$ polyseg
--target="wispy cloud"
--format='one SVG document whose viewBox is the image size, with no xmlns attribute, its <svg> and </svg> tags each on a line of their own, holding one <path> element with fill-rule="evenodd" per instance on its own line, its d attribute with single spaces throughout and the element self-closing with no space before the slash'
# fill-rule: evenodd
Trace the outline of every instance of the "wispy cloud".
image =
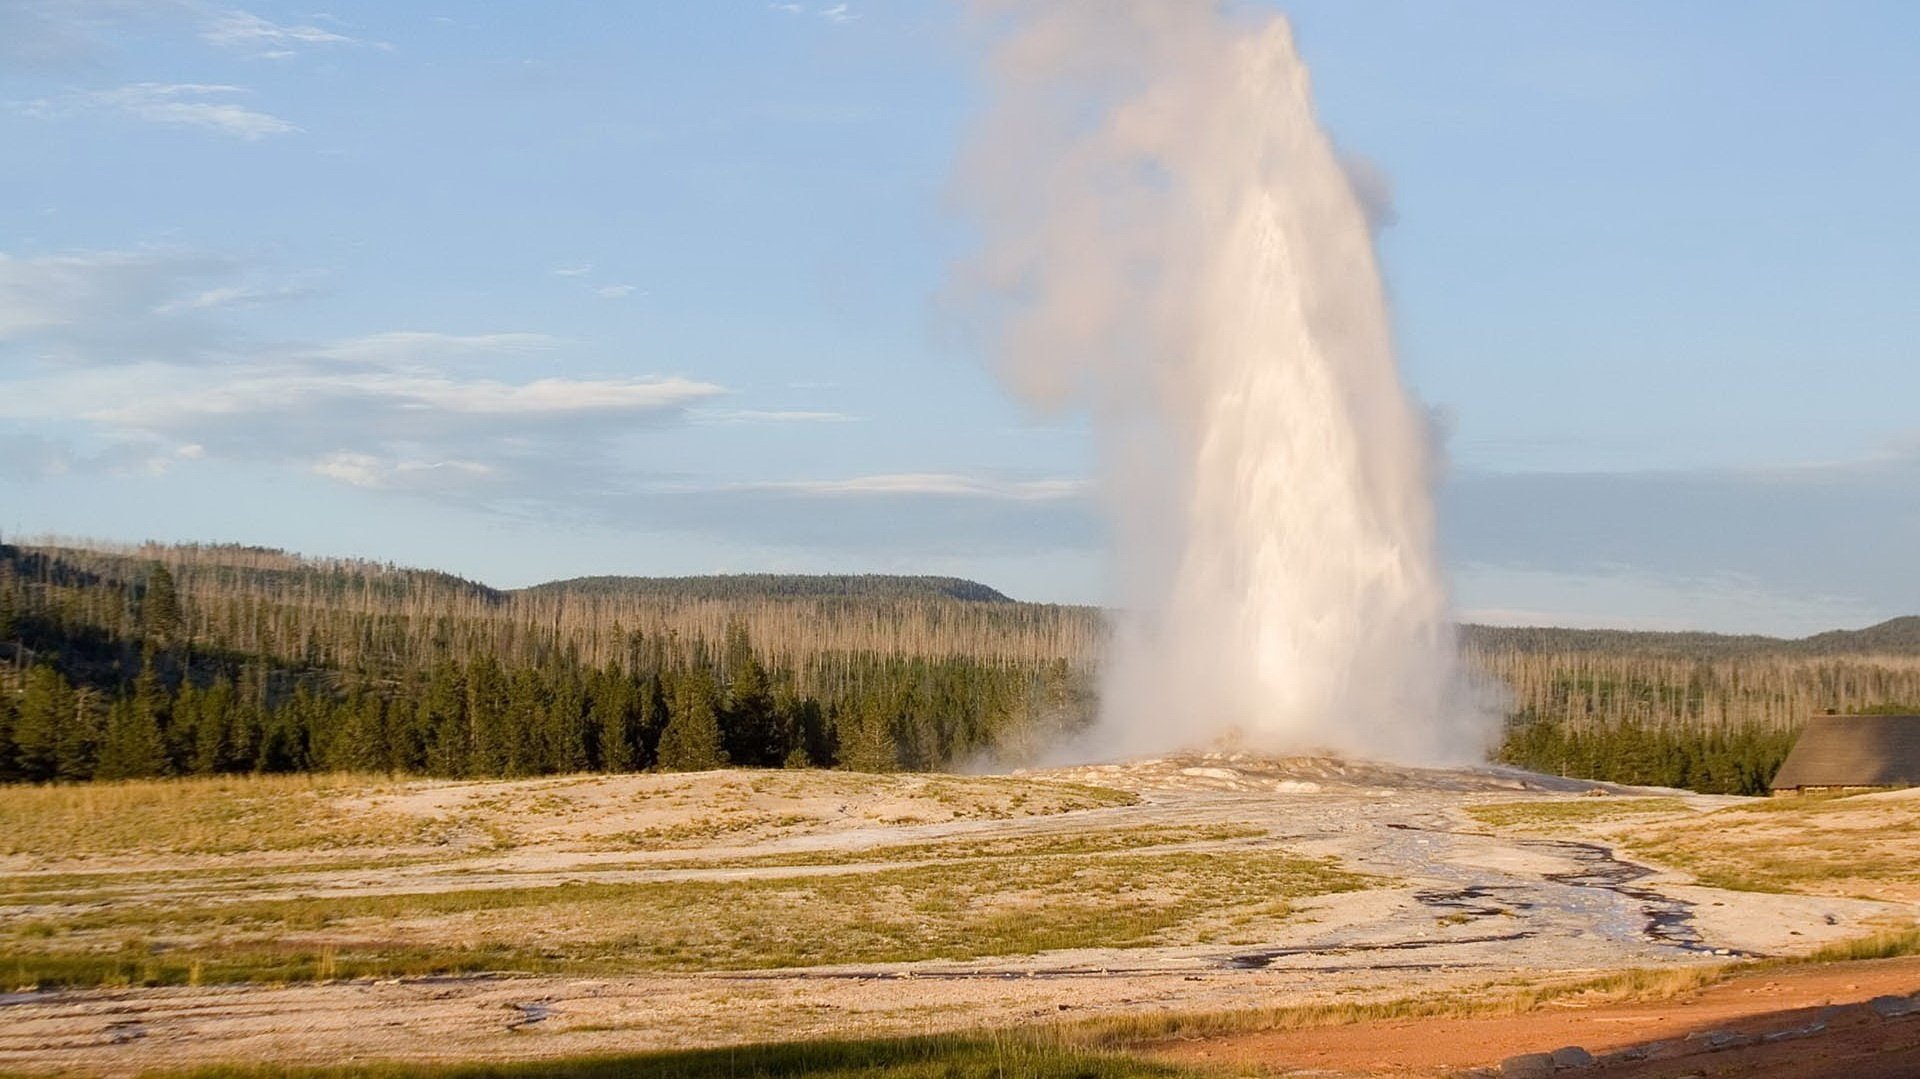
<svg viewBox="0 0 1920 1079">
<path fill-rule="evenodd" d="M 767 5 L 769 10 L 788 15 L 797 16 L 812 15 L 831 23 L 842 24 L 856 20 L 859 16 L 848 3 L 816 4 L 812 5 L 786 0 L 777 0 Z"/>
<path fill-rule="evenodd" d="M 198 128 L 248 140 L 297 132 L 299 127 L 281 118 L 230 100 L 251 93 L 244 87 L 221 84 L 147 82 L 103 90 L 77 92 L 60 97 L 40 99 L 22 104 L 19 111 L 45 119 L 89 111 L 114 111 L 151 123 Z"/>
<path fill-rule="evenodd" d="M 0 420 L 47 425 L 42 432 L 82 430 L 93 441 L 137 447 L 142 458 L 171 460 L 178 447 L 193 446 L 208 458 L 287 463 L 328 478 L 370 488 L 424 492 L 436 484 L 469 494 L 483 488 L 528 500 L 582 498 L 582 482 L 604 487 L 616 472 L 614 444 L 636 430 L 686 421 L 692 408 L 727 392 L 715 383 L 677 375 L 634 377 L 527 377 L 526 365 L 577 343 L 534 332 L 454 333 L 413 328 L 310 342 L 252 340 L 217 319 L 267 290 L 241 278 L 243 263 L 180 251 L 108 251 L 20 259 L 0 254 Z M 76 453 L 48 451 L 37 443 L 22 455 L 44 471 L 81 459 Z"/>
<path fill-rule="evenodd" d="M 304 354 L 314 357 L 355 364 L 392 366 L 439 363 L 468 357 L 515 356 L 551 351 L 563 343 L 561 339 L 547 334 L 524 332 L 506 332 L 466 334 L 416 330 L 395 330 L 357 336 L 310 347 Z"/>
<path fill-rule="evenodd" d="M 494 468 L 481 462 L 455 459 L 429 460 L 385 457 L 356 452 L 336 452 L 313 463 L 312 470 L 316 475 L 352 486 L 370 490 L 411 490 L 444 488 L 449 483 L 482 482 L 496 473 Z"/>
<path fill-rule="evenodd" d="M 936 497 L 1017 501 L 1055 501 L 1081 499 L 1089 493 L 1086 481 L 1071 479 L 1007 480 L 948 473 L 892 473 L 860 476 L 840 479 L 777 481 L 733 485 L 732 490 L 772 492 L 832 498 L 901 497 Z"/>
<path fill-rule="evenodd" d="M 839 423 L 860 421 L 862 417 L 834 411 L 735 409 L 720 410 L 714 409 L 700 409 L 694 415 L 698 421 L 708 423 L 774 424 L 787 423 Z"/>
<path fill-rule="evenodd" d="M 207 43 L 225 48 L 257 50 L 256 55 L 277 59 L 294 55 L 299 48 L 321 46 L 363 46 L 385 50 L 392 47 L 386 42 L 370 41 L 312 24 L 280 24 L 244 10 L 232 9 L 215 14 L 203 24 L 200 36 Z"/>
<path fill-rule="evenodd" d="M 553 276 L 568 277 L 579 277 L 589 275 L 593 272 L 594 266 L 590 263 L 566 265 L 555 267 L 549 271 Z"/>
<path fill-rule="evenodd" d="M 156 315 L 170 315 L 188 312 L 250 307 L 308 296 L 312 294 L 312 289 L 304 285 L 286 284 L 267 286 L 247 284 L 234 284 L 207 289 L 194 295 L 166 301 L 152 309 Z"/>
<path fill-rule="evenodd" d="M 209 356 L 220 348 L 226 335 L 200 316 L 217 304 L 196 302 L 222 289 L 238 287 L 243 267 L 234 259 L 175 249 L 157 248 L 116 251 L 84 251 L 22 258 L 0 253 L 0 345 L 15 342 L 46 358 L 72 365 L 114 364 L 140 357 L 182 361 Z"/>
<path fill-rule="evenodd" d="M 601 299 L 619 299 L 628 297 L 638 291 L 637 286 L 621 283 L 597 287 L 593 291 L 594 296 Z"/>
</svg>

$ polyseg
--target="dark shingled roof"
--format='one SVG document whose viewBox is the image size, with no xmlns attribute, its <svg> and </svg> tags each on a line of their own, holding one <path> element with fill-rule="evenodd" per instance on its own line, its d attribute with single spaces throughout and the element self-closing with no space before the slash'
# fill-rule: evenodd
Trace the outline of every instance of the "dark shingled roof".
<svg viewBox="0 0 1920 1079">
<path fill-rule="evenodd" d="M 1776 790 L 1815 787 L 1885 787 L 1920 786 L 1920 716 L 1882 715 L 1830 715 L 1812 717 L 1770 785 Z"/>
</svg>

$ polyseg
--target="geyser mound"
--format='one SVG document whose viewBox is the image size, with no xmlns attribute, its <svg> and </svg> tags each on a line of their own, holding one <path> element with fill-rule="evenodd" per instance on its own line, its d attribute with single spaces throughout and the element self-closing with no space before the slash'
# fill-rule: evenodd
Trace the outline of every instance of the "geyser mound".
<svg viewBox="0 0 1920 1079">
<path fill-rule="evenodd" d="M 1272 752 L 1324 751 L 1425 764 L 1479 760 L 1487 746 L 1491 714 L 1462 671 L 1435 541 L 1431 431 L 1398 374 L 1368 207 L 1314 113 L 1308 78 L 1285 20 L 1239 21 L 1208 0 L 1130 0 L 1108 4 L 1039 0 L 981 5 L 1003 21 L 991 68 L 995 101 L 962 174 L 985 240 L 963 277 L 995 328 L 1007 378 L 1036 402 L 1089 407 L 1101 439 L 1103 491 L 1114 525 L 1116 606 L 1122 613 L 1103 667 L 1102 716 L 1089 755 L 1158 754 L 1223 741 Z"/>
</svg>

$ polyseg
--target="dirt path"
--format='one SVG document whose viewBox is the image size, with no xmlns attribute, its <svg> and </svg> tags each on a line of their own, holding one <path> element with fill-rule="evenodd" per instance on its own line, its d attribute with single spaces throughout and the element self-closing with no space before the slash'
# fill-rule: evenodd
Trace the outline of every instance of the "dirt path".
<svg viewBox="0 0 1920 1079">
<path fill-rule="evenodd" d="M 1920 993 L 1920 959 L 1904 959 L 1777 969 L 1738 977 L 1670 1001 L 1649 1004 L 1561 1005 L 1522 1015 L 1475 1018 L 1433 1018 L 1238 1035 L 1163 1043 L 1150 1048 L 1149 1055 L 1171 1062 L 1284 1075 L 1294 1071 L 1351 1075 L 1440 1076 L 1477 1068 L 1496 1068 L 1507 1058 L 1575 1046 L 1602 1060 L 1604 1066 L 1565 1074 L 1622 1079 L 1685 1075 L 1760 1075 L 1790 1079 L 1843 1076 L 1849 1079 L 1907 1079 L 1920 1074 L 1920 1013 L 1889 1022 L 1867 1004 L 1872 998 Z M 1644 1060 L 1608 1060 L 1608 1055 L 1644 1049 Z"/>
</svg>

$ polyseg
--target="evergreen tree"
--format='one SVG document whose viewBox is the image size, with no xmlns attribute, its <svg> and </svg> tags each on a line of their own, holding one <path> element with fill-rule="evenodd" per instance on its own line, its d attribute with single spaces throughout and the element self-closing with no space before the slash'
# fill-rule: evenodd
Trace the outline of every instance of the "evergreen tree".
<svg viewBox="0 0 1920 1079">
<path fill-rule="evenodd" d="M 168 645 L 176 640 L 181 630 L 182 612 L 173 576 L 163 563 L 156 561 L 151 563 L 140 605 L 142 632 L 151 640 Z"/>
<path fill-rule="evenodd" d="M 72 781 L 87 780 L 95 773 L 102 730 L 98 693 L 86 686 L 68 688 L 61 698 L 67 710 L 59 719 L 56 735 L 56 761 L 55 778 Z"/>
<path fill-rule="evenodd" d="M 755 656 L 745 626 L 735 623 L 729 627 L 726 654 L 728 685 L 727 702 L 721 719 L 729 760 L 748 766 L 776 765 L 784 760 L 789 749 L 780 738 L 774 700 L 767 672 Z"/>
<path fill-rule="evenodd" d="M 22 778 L 18 762 L 18 747 L 13 737 L 18 720 L 18 704 L 14 694 L 0 687 L 0 782 L 16 781 Z"/>
<path fill-rule="evenodd" d="M 23 779 L 38 782 L 50 780 L 59 774 L 61 732 L 74 713 L 73 692 L 65 679 L 50 666 L 36 665 L 28 670 L 17 710 L 13 734 L 15 769 Z"/>
<path fill-rule="evenodd" d="M 899 769 L 898 749 L 893 730 L 892 718 L 886 705 L 873 696 L 859 702 L 855 708 L 839 716 L 840 766 L 849 770 L 871 772 L 893 772 Z"/>
<path fill-rule="evenodd" d="M 640 729 L 640 687 L 615 668 L 610 667 L 596 673 L 591 695 L 590 718 L 599 765 L 605 771 L 615 773 L 633 772 L 639 768 L 641 744 Z"/>
<path fill-rule="evenodd" d="M 659 767 L 671 771 L 701 771 L 723 767 L 729 762 L 722 741 L 715 701 L 717 694 L 712 677 L 703 669 L 696 669 L 676 679 L 670 716 L 660 738 L 658 749 Z"/>
<path fill-rule="evenodd" d="M 149 709 L 142 707 L 137 699 L 122 697 L 110 706 L 93 777 L 103 779 L 124 779 L 154 777 L 164 773 L 166 760 L 161 734 Z"/>
</svg>

